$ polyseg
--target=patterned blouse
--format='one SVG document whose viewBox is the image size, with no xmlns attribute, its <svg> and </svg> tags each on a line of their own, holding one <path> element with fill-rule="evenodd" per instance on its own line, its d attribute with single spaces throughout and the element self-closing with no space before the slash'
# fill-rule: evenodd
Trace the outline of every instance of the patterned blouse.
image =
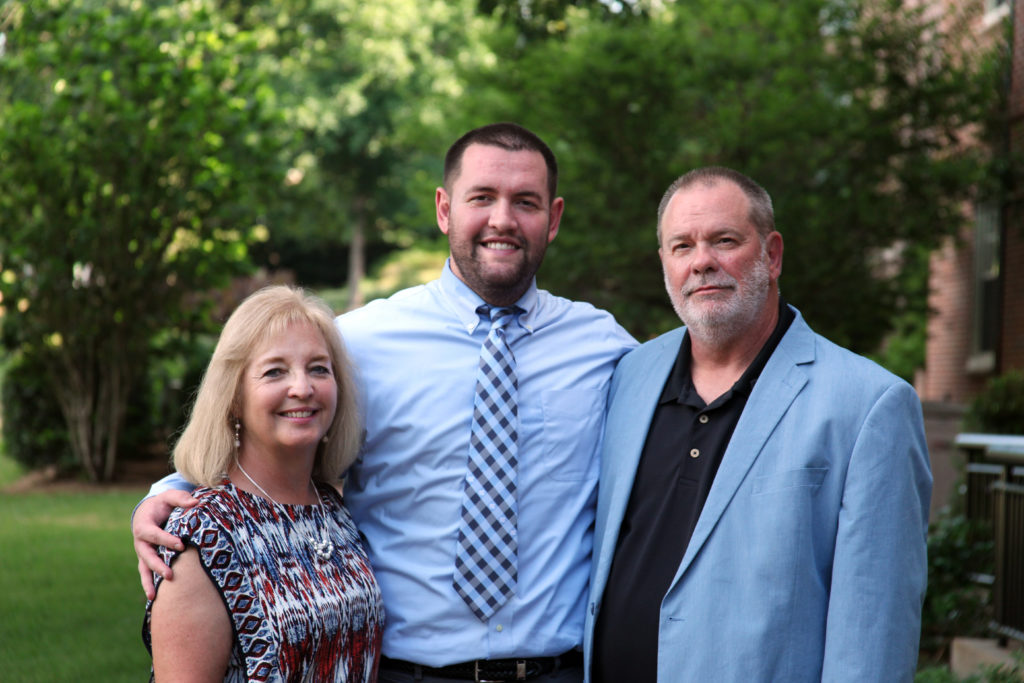
<svg viewBox="0 0 1024 683">
<path fill-rule="evenodd" d="M 320 540 L 324 531 L 324 516 L 317 505 L 280 505 L 238 489 L 227 480 L 215 488 L 199 488 L 194 494 L 200 503 L 188 510 L 175 509 L 167 523 L 167 530 L 198 549 L 200 560 L 227 605 L 233 625 L 233 648 L 224 681 L 323 681 L 368 683 L 377 680 L 384 616 L 380 592 L 354 524 L 338 493 L 329 486 L 317 484 L 330 525 L 329 533 L 335 549 L 329 561 L 318 560 L 308 536 Z M 152 601 L 147 604 L 142 637 L 151 653 L 150 625 Z M 169 565 L 180 553 L 161 547 L 160 554 Z M 154 577 L 158 589 L 163 578 Z"/>
</svg>

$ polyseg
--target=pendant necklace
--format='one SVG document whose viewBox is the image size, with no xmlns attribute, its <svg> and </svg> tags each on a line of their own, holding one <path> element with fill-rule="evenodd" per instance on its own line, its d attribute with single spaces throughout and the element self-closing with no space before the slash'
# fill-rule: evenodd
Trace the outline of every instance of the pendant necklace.
<svg viewBox="0 0 1024 683">
<path fill-rule="evenodd" d="M 330 560 L 334 552 L 334 545 L 329 536 L 328 530 L 329 526 L 325 509 L 319 492 L 311 478 L 310 482 L 318 501 L 318 506 L 323 519 L 324 529 L 321 537 L 318 541 L 313 535 L 306 534 L 306 539 L 310 544 L 319 562 L 326 562 Z M 246 471 L 242 466 L 240 462 L 236 462 L 237 467 L 246 478 L 268 499 L 282 510 L 283 506 L 267 493 Z"/>
</svg>

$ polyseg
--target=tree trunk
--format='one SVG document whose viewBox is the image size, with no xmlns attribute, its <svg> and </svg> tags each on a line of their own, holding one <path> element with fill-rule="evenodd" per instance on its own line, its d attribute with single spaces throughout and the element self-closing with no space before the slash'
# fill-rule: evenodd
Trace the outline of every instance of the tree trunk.
<svg viewBox="0 0 1024 683">
<path fill-rule="evenodd" d="M 72 355 L 66 347 L 58 348 L 57 353 L 60 360 L 50 373 L 50 380 L 67 425 L 71 449 L 90 481 L 96 482 L 112 480 L 116 466 L 119 438 L 126 410 L 128 379 L 131 375 L 131 357 L 115 339 L 109 338 L 97 348 L 95 343 L 87 346 L 83 353 Z"/>
<path fill-rule="evenodd" d="M 367 218 L 365 210 L 366 200 L 362 195 L 356 197 L 354 208 L 354 219 L 352 227 L 352 238 L 349 246 L 348 271 L 348 298 L 347 311 L 363 306 L 364 296 L 360 286 L 361 281 L 365 275 L 365 227 Z"/>
</svg>

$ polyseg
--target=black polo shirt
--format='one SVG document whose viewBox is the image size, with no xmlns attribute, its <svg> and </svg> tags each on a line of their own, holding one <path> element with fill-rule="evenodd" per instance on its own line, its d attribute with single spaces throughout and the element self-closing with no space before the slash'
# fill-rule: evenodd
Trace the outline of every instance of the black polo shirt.
<svg viewBox="0 0 1024 683">
<path fill-rule="evenodd" d="M 695 390 L 690 373 L 691 353 L 689 335 L 685 335 L 653 416 L 621 527 L 595 630 L 593 665 L 595 683 L 656 682 L 660 606 L 682 559 L 734 429 L 756 381 L 795 316 L 780 298 L 778 324 L 750 366 L 728 392 L 707 405 Z"/>
</svg>

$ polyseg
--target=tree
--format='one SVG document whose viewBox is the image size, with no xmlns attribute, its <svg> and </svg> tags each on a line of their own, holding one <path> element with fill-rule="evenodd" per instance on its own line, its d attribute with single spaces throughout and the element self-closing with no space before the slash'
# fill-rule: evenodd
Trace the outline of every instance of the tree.
<svg viewBox="0 0 1024 683">
<path fill-rule="evenodd" d="M 347 242 L 349 308 L 363 303 L 359 283 L 365 273 L 367 245 L 384 241 L 405 246 L 424 233 L 421 226 L 408 226 L 407 217 L 417 213 L 420 195 L 416 181 L 425 166 L 435 164 L 444 126 L 434 102 L 438 98 L 456 98 L 460 84 L 454 79 L 454 59 L 475 60 L 475 35 L 486 21 L 474 14 L 473 0 L 380 0 L 370 3 L 359 0 L 290 0 L 274 3 L 227 0 L 222 5 L 238 24 L 257 32 L 264 47 L 264 67 L 272 75 L 279 102 L 291 126 L 302 135 L 293 163 L 291 200 L 272 240 L 299 241 L 313 249 L 326 243 Z M 429 162 L 421 151 L 429 151 Z"/>
<path fill-rule="evenodd" d="M 603 22 L 632 19 L 645 16 L 650 2 L 641 0 L 478 0 L 478 8 L 481 13 L 493 17 L 503 25 L 515 27 L 520 45 L 530 41 L 562 36 L 568 28 L 567 15 L 572 8 L 585 9 L 590 17 Z"/>
<path fill-rule="evenodd" d="M 467 117 L 516 119 L 541 133 L 559 153 L 566 206 L 562 229 L 540 274 L 543 286 L 608 307 L 634 333 L 643 339 L 677 324 L 664 293 L 654 234 L 656 204 L 672 179 L 695 166 L 729 165 L 760 181 L 775 199 L 777 223 L 786 240 L 782 291 L 820 332 L 861 352 L 874 351 L 904 310 L 925 305 L 925 291 L 909 289 L 924 260 L 919 255 L 964 224 L 963 205 L 988 172 L 986 154 L 966 143 L 981 134 L 978 125 L 998 109 L 999 75 L 998 63 L 956 28 L 965 18 L 894 0 L 793 0 L 787 3 L 698 1 L 650 3 L 648 11 L 612 21 L 603 13 L 567 7 L 565 35 L 524 46 L 513 31 L 504 33 L 494 68 L 468 75 L 478 95 L 472 103 L 459 102 Z"/>
<path fill-rule="evenodd" d="M 283 179 L 277 121 L 268 108 L 269 91 L 252 65 L 257 46 L 248 34 L 221 20 L 208 2 L 104 2 L 54 0 L 23 5 L 7 33 L 6 53 L 0 60 L 0 283 L 4 345 L 45 356 L 50 381 L 68 425 L 72 449 L 91 480 L 106 480 L 113 474 L 130 386 L 146 367 L 147 347 L 157 331 L 195 326 L 204 310 L 201 293 L 248 269 L 246 243 L 262 238 L 264 206 Z"/>
</svg>

